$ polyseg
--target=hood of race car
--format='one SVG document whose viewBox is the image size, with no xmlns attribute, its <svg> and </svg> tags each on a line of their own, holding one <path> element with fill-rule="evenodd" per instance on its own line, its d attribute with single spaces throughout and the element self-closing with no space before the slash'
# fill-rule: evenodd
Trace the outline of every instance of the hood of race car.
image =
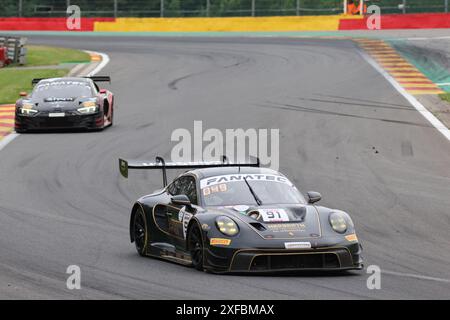
<svg viewBox="0 0 450 320">
<path fill-rule="evenodd" d="M 81 107 L 83 102 L 87 101 L 91 101 L 94 99 L 90 98 L 64 97 L 64 98 L 60 97 L 48 97 L 44 98 L 36 99 L 32 99 L 29 101 L 24 101 L 24 103 L 29 103 L 33 104 L 35 109 L 39 111 L 54 112 L 63 112 L 75 110 Z"/>
<path fill-rule="evenodd" d="M 237 219 L 247 224 L 262 236 L 267 239 L 287 239 L 310 238 L 317 238 L 321 236 L 321 229 L 319 215 L 315 207 L 310 205 L 290 205 L 276 206 L 278 205 L 251 207 L 238 205 L 238 206 L 221 207 L 220 209 Z"/>
</svg>

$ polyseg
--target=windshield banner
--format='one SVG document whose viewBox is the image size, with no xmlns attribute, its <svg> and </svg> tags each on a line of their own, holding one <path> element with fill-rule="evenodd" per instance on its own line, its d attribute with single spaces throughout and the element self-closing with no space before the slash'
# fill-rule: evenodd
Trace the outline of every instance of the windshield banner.
<svg viewBox="0 0 450 320">
<path fill-rule="evenodd" d="M 248 182 L 255 181 L 263 181 L 283 183 L 292 186 L 292 183 L 285 177 L 276 175 L 260 174 L 235 174 L 233 175 L 225 175 L 206 178 L 200 181 L 200 186 L 203 190 L 203 188 L 223 183 L 228 183 L 235 182 L 244 181 L 244 177 Z"/>
</svg>

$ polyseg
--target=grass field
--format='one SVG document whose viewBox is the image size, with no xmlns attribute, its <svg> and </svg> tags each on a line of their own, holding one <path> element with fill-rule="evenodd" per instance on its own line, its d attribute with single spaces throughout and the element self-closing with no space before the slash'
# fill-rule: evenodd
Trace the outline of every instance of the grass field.
<svg viewBox="0 0 450 320">
<path fill-rule="evenodd" d="M 32 88 L 31 82 L 33 78 L 39 78 L 58 77 L 66 75 L 70 70 L 65 69 L 27 69 L 21 70 L 16 68 L 12 69 L 5 68 L 0 70 L 0 104 L 5 104 L 14 103 L 19 97 L 19 92 L 24 91 L 30 92 Z"/>
<path fill-rule="evenodd" d="M 22 69 L 21 66 L 15 65 L 0 69 L 0 104 L 5 104 L 14 103 L 19 97 L 21 91 L 31 92 L 32 88 L 31 82 L 33 78 L 42 78 L 61 77 L 67 75 L 69 71 L 68 69 L 53 69 L 49 68 L 39 69 Z M 23 67 L 50 66 L 54 66 L 63 63 L 85 63 L 90 62 L 90 55 L 82 51 L 71 49 L 43 46 L 35 46 L 29 45 L 27 55 L 27 64 Z"/>
<path fill-rule="evenodd" d="M 443 93 L 445 94 L 440 94 L 439 96 L 441 99 L 450 103 L 450 93 Z"/>
<path fill-rule="evenodd" d="M 27 57 L 27 66 L 36 66 L 57 65 L 61 63 L 81 63 L 90 61 L 90 55 L 82 51 L 77 50 L 73 49 L 62 48 L 43 46 L 36 46 L 31 45 L 27 46 L 27 50 L 28 48 Z"/>
</svg>

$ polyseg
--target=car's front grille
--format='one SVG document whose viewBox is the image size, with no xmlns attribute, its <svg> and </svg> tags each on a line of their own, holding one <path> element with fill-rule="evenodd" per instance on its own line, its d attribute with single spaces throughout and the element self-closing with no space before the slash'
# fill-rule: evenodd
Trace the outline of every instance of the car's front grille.
<svg viewBox="0 0 450 320">
<path fill-rule="evenodd" d="M 339 268 L 340 266 L 339 260 L 337 255 L 333 253 L 328 253 L 313 253 L 291 254 L 272 254 L 256 255 L 253 259 L 250 266 L 250 270 L 255 271 L 286 270 L 319 269 Z"/>
</svg>

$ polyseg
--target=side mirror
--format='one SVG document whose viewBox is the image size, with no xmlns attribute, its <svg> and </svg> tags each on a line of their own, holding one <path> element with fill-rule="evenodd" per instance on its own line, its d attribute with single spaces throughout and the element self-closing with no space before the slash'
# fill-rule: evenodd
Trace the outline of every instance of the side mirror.
<svg viewBox="0 0 450 320">
<path fill-rule="evenodd" d="M 191 201 L 189 199 L 186 195 L 182 194 L 183 195 L 176 195 L 171 198 L 171 202 L 176 205 L 184 205 L 189 206 L 191 205 Z"/>
<path fill-rule="evenodd" d="M 20 97 L 25 97 L 29 94 L 28 93 L 23 91 L 19 93 Z"/>
<path fill-rule="evenodd" d="M 105 89 L 100 89 L 99 92 L 101 94 L 106 94 L 107 92 L 107 90 Z"/>
<path fill-rule="evenodd" d="M 320 193 L 312 191 L 308 192 L 307 193 L 308 199 L 308 203 L 311 204 L 315 203 L 321 200 L 322 197 Z"/>
</svg>

